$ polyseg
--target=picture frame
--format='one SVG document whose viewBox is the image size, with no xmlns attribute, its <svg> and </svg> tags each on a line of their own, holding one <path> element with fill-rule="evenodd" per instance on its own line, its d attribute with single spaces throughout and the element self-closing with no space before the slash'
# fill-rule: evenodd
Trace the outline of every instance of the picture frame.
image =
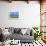
<svg viewBox="0 0 46 46">
<path fill-rule="evenodd" d="M 19 12 L 10 12 L 10 13 L 9 17 L 12 18 L 19 18 Z"/>
</svg>

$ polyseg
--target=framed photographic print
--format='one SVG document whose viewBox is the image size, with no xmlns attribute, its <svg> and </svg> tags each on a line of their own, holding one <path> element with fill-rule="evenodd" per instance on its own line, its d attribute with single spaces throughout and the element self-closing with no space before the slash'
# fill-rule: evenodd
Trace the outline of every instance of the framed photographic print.
<svg viewBox="0 0 46 46">
<path fill-rule="evenodd" d="M 19 16 L 19 12 L 10 12 L 10 18 L 18 18 Z"/>
</svg>

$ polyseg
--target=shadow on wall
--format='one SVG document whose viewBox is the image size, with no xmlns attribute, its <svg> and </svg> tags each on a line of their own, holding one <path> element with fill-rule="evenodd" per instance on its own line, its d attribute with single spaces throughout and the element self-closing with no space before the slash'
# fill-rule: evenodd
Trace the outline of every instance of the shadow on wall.
<svg viewBox="0 0 46 46">
<path fill-rule="evenodd" d="M 3 38 L 2 29 L 0 27 L 0 42 L 4 41 L 3 40 Z"/>
</svg>

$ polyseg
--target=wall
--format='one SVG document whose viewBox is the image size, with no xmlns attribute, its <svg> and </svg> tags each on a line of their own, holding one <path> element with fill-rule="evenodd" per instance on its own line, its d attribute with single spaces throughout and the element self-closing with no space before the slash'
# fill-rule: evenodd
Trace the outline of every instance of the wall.
<svg viewBox="0 0 46 46">
<path fill-rule="evenodd" d="M 18 1 L 15 2 L 14 0 L 12 3 L 5 2 L 1 2 L 0 0 L 0 27 L 12 27 L 10 26 L 14 27 L 18 27 L 22 28 L 26 27 L 24 28 L 30 27 L 31 28 L 33 26 L 40 26 L 40 4 L 39 3 L 35 1 L 36 2 L 30 2 L 28 5 L 27 3 L 23 1 L 24 2 Z M 10 19 L 9 16 L 9 12 L 15 12 L 18 11 L 19 13 L 19 18 L 17 19 Z"/>
</svg>

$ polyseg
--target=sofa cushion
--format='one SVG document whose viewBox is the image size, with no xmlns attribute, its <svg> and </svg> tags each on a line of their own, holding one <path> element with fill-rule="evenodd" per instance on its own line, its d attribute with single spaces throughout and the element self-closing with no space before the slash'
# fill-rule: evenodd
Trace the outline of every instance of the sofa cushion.
<svg viewBox="0 0 46 46">
<path fill-rule="evenodd" d="M 19 28 L 14 28 L 14 33 L 20 33 L 21 29 Z"/>
<path fill-rule="evenodd" d="M 14 27 L 9 27 L 8 32 L 13 33 L 14 33 Z"/>
<path fill-rule="evenodd" d="M 27 32 L 27 28 L 23 28 L 22 27 L 21 32 L 23 35 Z"/>
<path fill-rule="evenodd" d="M 20 40 L 20 42 L 32 42 L 33 39 L 34 41 L 34 37 L 32 36 L 27 35 L 23 35 L 15 33 L 15 34 L 9 36 L 9 37 L 11 40 L 14 39 L 16 40 Z"/>
</svg>

